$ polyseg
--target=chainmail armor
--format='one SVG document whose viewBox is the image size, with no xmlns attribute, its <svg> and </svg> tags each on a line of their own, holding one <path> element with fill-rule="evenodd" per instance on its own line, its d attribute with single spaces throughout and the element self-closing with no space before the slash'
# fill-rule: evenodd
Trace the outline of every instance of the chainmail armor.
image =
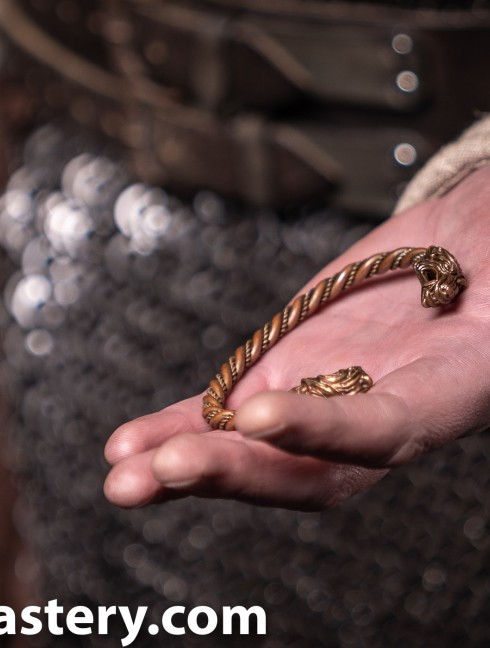
<svg viewBox="0 0 490 648">
<path fill-rule="evenodd" d="M 321 646 L 485 646 L 490 639 L 487 613 L 490 601 L 490 579 L 485 561 L 488 539 L 490 445 L 486 435 L 464 439 L 392 473 L 366 493 L 325 514 L 266 509 L 230 502 L 189 499 L 132 511 L 120 511 L 104 501 L 101 488 L 107 469 L 102 457 L 103 443 L 119 423 L 165 406 L 202 389 L 218 361 L 283 304 L 318 269 L 368 231 L 370 226 L 327 210 L 305 213 L 298 220 L 281 218 L 273 211 L 239 209 L 208 192 L 200 192 L 191 203 L 183 203 L 159 189 L 131 182 L 121 167 L 99 151 L 85 151 L 79 142 L 48 126 L 36 132 L 25 146 L 23 166 L 11 176 L 0 206 L 0 238 L 9 256 L 10 276 L 5 287 L 1 320 L 5 351 L 1 377 L 12 404 L 9 428 L 11 453 L 24 488 L 15 517 L 23 535 L 36 548 L 43 598 L 57 598 L 64 605 L 149 605 L 154 622 L 169 605 L 261 605 L 268 613 L 267 637 L 160 637 L 164 646 L 261 646 L 265 648 L 315 648 Z M 50 637 L 38 646 L 118 646 L 123 633 L 112 627 L 112 637 Z M 137 646 L 155 646 L 155 639 L 142 633 Z"/>
</svg>

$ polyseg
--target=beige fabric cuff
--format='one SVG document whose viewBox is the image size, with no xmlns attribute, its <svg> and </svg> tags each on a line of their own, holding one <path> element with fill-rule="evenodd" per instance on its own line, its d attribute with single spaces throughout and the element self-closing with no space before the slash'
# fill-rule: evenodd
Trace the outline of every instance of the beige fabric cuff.
<svg viewBox="0 0 490 648">
<path fill-rule="evenodd" d="M 463 133 L 456 141 L 445 146 L 419 171 L 409 184 L 396 205 L 395 213 L 400 212 L 428 199 L 440 197 L 449 191 L 471 173 L 483 166 L 490 163 L 490 114 L 483 117 Z"/>
</svg>

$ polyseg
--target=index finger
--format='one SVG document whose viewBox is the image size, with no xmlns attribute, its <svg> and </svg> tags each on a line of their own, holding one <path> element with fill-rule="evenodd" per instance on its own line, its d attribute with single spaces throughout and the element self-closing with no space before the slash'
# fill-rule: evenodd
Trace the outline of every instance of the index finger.
<svg viewBox="0 0 490 648">
<path fill-rule="evenodd" d="M 187 432 L 200 433 L 209 429 L 201 414 L 201 407 L 202 395 L 198 395 L 181 401 L 162 410 L 125 423 L 116 430 L 109 439 L 105 448 L 105 457 L 110 465 L 114 465 L 126 458 L 156 448 L 175 434 Z"/>
</svg>

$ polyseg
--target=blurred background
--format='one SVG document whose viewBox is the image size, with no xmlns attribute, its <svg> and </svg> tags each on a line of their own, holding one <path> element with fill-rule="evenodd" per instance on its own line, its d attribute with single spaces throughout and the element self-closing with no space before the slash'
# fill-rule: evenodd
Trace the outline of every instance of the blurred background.
<svg viewBox="0 0 490 648">
<path fill-rule="evenodd" d="M 490 595 L 488 563 L 488 440 L 485 435 L 460 442 L 392 473 L 373 489 L 327 514 L 267 510 L 236 503 L 191 500 L 121 512 L 105 503 L 101 488 L 107 469 L 101 452 L 108 437 L 121 422 L 163 407 L 203 389 L 221 361 L 256 328 L 285 304 L 309 277 L 389 215 L 410 178 L 431 155 L 489 108 L 490 16 L 488 2 L 344 2 L 277 0 L 166 0 L 3 0 L 0 9 L 0 241 L 4 251 L 0 319 L 3 343 L 1 374 L 4 403 L 2 497 L 0 604 L 18 605 L 56 598 L 64 605 L 149 605 L 155 620 L 168 605 L 263 605 L 268 615 L 268 637 L 183 637 L 166 639 L 166 645 L 295 647 L 424 645 L 485 646 L 490 639 L 486 616 Z M 123 630 L 115 628 L 111 637 L 34 637 L 34 646 L 117 646 Z M 138 645 L 156 645 L 149 636 Z"/>
</svg>

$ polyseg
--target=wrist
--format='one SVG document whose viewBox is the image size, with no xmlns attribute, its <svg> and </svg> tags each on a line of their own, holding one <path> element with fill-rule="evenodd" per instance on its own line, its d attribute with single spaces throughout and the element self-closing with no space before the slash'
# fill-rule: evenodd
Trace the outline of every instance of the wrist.
<svg viewBox="0 0 490 648">
<path fill-rule="evenodd" d="M 445 146 L 434 156 L 412 180 L 401 197 L 395 209 L 395 213 L 403 211 L 425 201 L 441 197 L 445 195 L 474 172 L 490 164 L 490 113 L 479 120 L 462 134 L 456 141 Z"/>
</svg>

